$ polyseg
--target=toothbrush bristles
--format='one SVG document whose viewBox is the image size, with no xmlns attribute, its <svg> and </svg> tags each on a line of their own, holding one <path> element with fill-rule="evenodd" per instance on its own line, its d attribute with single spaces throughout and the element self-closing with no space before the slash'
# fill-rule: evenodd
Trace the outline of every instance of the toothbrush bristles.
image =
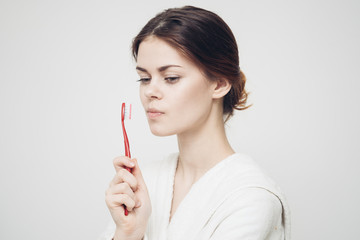
<svg viewBox="0 0 360 240">
<path fill-rule="evenodd" d="M 129 108 L 129 119 L 131 119 L 131 114 L 132 110 L 131 112 L 132 108 L 131 110 L 132 105 L 130 103 Z"/>
<path fill-rule="evenodd" d="M 125 120 L 126 118 L 131 119 L 131 115 L 132 105 L 130 104 L 125 104 Z"/>
</svg>

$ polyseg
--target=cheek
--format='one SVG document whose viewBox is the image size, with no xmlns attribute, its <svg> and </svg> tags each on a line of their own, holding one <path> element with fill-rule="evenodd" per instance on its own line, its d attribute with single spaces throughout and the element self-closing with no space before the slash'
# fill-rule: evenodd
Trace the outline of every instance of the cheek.
<svg viewBox="0 0 360 240">
<path fill-rule="evenodd" d="M 175 113 L 177 116 L 177 122 L 189 122 L 198 121 L 202 116 L 206 115 L 210 110 L 211 105 L 212 101 L 212 97 L 208 87 L 203 82 L 202 84 L 198 84 L 181 89 L 177 92 L 171 97 L 174 107 L 175 105 L 177 110 Z"/>
<path fill-rule="evenodd" d="M 212 97 L 210 91 L 210 89 L 208 85 L 202 81 L 198 80 L 200 81 L 194 82 L 197 84 L 193 84 L 188 86 L 182 90 L 184 97 L 183 96 L 183 101 L 195 108 L 202 108 L 203 104 L 207 104 L 211 101 Z"/>
<path fill-rule="evenodd" d="M 143 108 L 144 107 L 146 106 L 144 105 L 145 103 L 146 97 L 145 99 L 144 91 L 144 87 L 140 85 L 139 90 L 139 94 L 140 100 L 142 104 Z"/>
</svg>

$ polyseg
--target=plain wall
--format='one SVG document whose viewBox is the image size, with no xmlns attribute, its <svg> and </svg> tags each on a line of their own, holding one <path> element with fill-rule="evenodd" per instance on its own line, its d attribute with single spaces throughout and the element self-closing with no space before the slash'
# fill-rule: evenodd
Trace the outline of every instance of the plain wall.
<svg viewBox="0 0 360 240">
<path fill-rule="evenodd" d="M 104 199 L 104 193 L 114 173 L 112 159 L 124 152 L 120 120 L 120 106 L 122 101 L 131 102 L 133 106 L 133 119 L 127 123 L 132 153 L 141 162 L 154 160 L 178 149 L 175 137 L 157 138 L 150 133 L 138 96 L 138 78 L 130 51 L 131 40 L 149 19 L 165 8 L 192 4 L 217 12 L 229 25 L 238 39 L 241 67 L 248 79 L 247 88 L 251 93 L 249 101 L 254 105 L 249 109 L 236 114 L 227 125 L 228 136 L 234 149 L 252 156 L 280 186 L 287 197 L 292 213 L 292 239 L 357 239 L 360 235 L 358 224 L 360 196 L 359 178 L 360 142 L 359 72 L 360 48 L 360 5 L 358 1 L 266 1 L 90 1 L 80 0 L 48 1 L 0 0 L 0 239 L 54 239 L 96 239 L 105 228 L 110 218 Z"/>
</svg>

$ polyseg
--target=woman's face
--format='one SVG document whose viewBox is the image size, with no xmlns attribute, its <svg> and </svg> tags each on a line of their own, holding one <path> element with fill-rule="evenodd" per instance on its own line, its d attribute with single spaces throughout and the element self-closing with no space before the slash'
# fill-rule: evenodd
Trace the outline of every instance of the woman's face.
<svg viewBox="0 0 360 240">
<path fill-rule="evenodd" d="M 207 80 L 197 66 L 179 53 L 177 50 L 161 39 L 154 37 L 147 37 L 139 46 L 137 62 L 137 71 L 140 77 L 140 96 L 142 104 L 146 112 L 149 125 L 153 134 L 159 136 L 166 136 L 176 134 L 182 134 L 191 131 L 195 131 L 205 124 L 210 114 L 212 107 L 212 94 L 216 84 Z"/>
</svg>

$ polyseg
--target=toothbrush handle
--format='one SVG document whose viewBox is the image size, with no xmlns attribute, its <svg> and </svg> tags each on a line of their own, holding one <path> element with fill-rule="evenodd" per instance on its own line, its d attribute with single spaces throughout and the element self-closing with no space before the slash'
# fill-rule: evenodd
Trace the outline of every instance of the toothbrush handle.
<svg viewBox="0 0 360 240">
<path fill-rule="evenodd" d="M 125 114 L 125 103 L 123 103 L 122 106 L 122 110 L 121 114 L 122 120 L 122 126 L 124 141 L 125 152 L 125 156 L 131 158 L 130 148 L 128 139 L 126 131 L 124 122 Z M 126 217 L 128 214 L 128 209 L 127 211 L 125 204 L 124 207 L 124 213 Z M 131 168 L 126 167 L 126 171 L 127 169 L 131 174 Z"/>
<path fill-rule="evenodd" d="M 129 144 L 127 139 L 126 137 L 125 146 L 125 155 L 130 158 L 131 158 L 131 156 L 129 148 Z M 125 205 L 124 206 L 124 212 L 125 216 L 128 216 L 128 211 Z M 124 168 L 129 171 L 131 174 L 131 168 L 127 167 Z"/>
</svg>

